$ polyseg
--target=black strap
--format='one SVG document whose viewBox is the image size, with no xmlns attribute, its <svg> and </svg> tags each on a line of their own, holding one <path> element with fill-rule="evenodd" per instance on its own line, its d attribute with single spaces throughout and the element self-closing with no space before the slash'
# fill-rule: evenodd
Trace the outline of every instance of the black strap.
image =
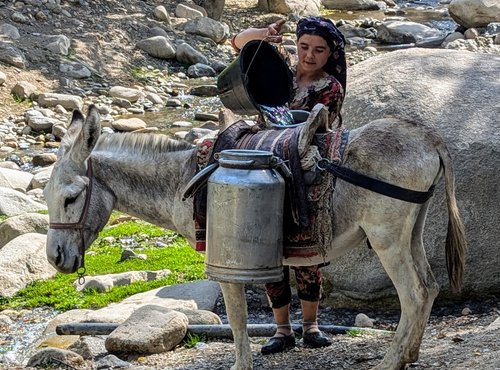
<svg viewBox="0 0 500 370">
<path fill-rule="evenodd" d="M 433 194 L 435 186 L 433 185 L 425 192 L 416 191 L 399 187 L 365 175 L 356 172 L 350 169 L 333 163 L 329 163 L 324 168 L 339 178 L 354 185 L 361 187 L 386 196 L 413 203 L 425 203 Z"/>
</svg>

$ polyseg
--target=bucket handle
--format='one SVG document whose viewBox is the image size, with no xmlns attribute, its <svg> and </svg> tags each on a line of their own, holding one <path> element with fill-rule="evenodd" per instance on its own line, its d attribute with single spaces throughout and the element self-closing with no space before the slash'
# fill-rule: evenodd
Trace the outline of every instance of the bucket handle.
<svg viewBox="0 0 500 370">
<path fill-rule="evenodd" d="M 258 45 L 258 46 L 249 64 L 247 69 L 244 74 L 245 78 L 245 83 L 248 78 L 248 73 L 255 59 L 260 48 L 264 41 L 264 39 L 262 39 Z"/>
</svg>

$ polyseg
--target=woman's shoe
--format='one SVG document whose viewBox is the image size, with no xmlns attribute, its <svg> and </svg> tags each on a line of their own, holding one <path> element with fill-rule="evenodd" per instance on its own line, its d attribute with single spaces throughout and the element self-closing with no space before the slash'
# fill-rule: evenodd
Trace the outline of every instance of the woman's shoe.
<svg viewBox="0 0 500 370">
<path fill-rule="evenodd" d="M 318 332 L 308 332 L 304 333 L 303 337 L 303 341 L 305 345 L 310 346 L 308 347 L 319 348 L 329 346 L 332 344 L 332 340 L 322 332 L 320 331 Z"/>
<path fill-rule="evenodd" d="M 272 337 L 266 344 L 261 347 L 261 353 L 264 355 L 272 354 L 282 352 L 287 349 L 295 347 L 295 337 L 293 333 L 286 336 L 280 336 Z"/>
</svg>

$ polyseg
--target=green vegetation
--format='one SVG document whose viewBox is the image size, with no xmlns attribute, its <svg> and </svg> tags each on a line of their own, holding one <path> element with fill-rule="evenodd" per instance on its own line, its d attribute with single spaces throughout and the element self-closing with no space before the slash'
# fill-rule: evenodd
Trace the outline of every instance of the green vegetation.
<svg viewBox="0 0 500 370">
<path fill-rule="evenodd" d="M 0 310 L 7 308 L 32 308 L 42 306 L 49 306 L 59 310 L 66 310 L 78 308 L 90 308 L 94 309 L 106 306 L 111 303 L 120 301 L 127 297 L 137 293 L 161 287 L 200 279 L 204 279 L 204 256 L 191 248 L 184 238 L 172 232 L 142 221 L 132 220 L 112 225 L 120 216 L 114 213 L 109 223 L 86 253 L 85 262 L 87 276 L 119 273 L 136 270 L 156 270 L 169 269 L 172 273 L 164 278 L 147 282 L 136 282 L 129 285 L 116 287 L 105 293 L 89 290 L 78 292 L 72 284 L 77 280 L 77 274 L 65 274 L 57 273 L 53 279 L 35 282 L 19 292 L 13 298 L 0 298 Z M 137 258 L 120 261 L 122 248 L 132 246 L 135 253 L 147 255 L 146 259 Z M 167 245 L 162 247 L 156 245 L 157 241 Z"/>
<path fill-rule="evenodd" d="M 346 333 L 348 336 L 353 337 L 361 336 L 363 333 L 363 331 L 358 329 L 349 329 L 351 330 L 347 330 Z"/>
<path fill-rule="evenodd" d="M 21 97 L 21 96 L 13 94 L 12 96 L 15 102 L 19 104 L 22 104 L 28 107 L 32 107 L 33 102 L 32 101 L 30 98 Z"/>
<path fill-rule="evenodd" d="M 195 347 L 197 343 L 202 342 L 207 342 L 207 338 L 205 335 L 201 334 L 202 335 L 195 334 L 188 332 L 186 336 L 183 340 L 184 346 L 186 348 L 191 348 Z"/>
<path fill-rule="evenodd" d="M 158 82 L 164 80 L 164 76 L 162 72 L 156 69 L 154 69 L 150 67 L 136 67 L 130 70 L 130 72 L 132 76 L 133 77 L 141 82 L 145 83 L 149 83 Z"/>
</svg>

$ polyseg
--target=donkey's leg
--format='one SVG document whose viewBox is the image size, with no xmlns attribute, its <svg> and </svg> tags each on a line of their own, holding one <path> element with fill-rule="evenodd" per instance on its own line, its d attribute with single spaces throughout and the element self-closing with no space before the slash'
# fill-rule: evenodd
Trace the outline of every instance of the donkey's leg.
<svg viewBox="0 0 500 370">
<path fill-rule="evenodd" d="M 236 283 L 225 283 L 221 282 L 220 284 L 222 289 L 226 310 L 234 339 L 236 361 L 231 370 L 249 370 L 253 369 L 251 349 L 247 329 L 247 319 L 248 315 L 247 310 L 247 305 L 244 290 L 244 284 Z"/>
<path fill-rule="evenodd" d="M 402 232 L 399 240 L 385 241 L 389 247 L 385 248 L 381 246 L 380 239 L 376 242 L 371 241 L 374 249 L 378 255 L 386 271 L 394 284 L 398 294 L 401 306 L 401 315 L 397 330 L 389 349 L 381 363 L 375 369 L 394 370 L 404 368 L 405 364 L 417 361 L 421 342 L 434 300 L 438 293 L 438 287 L 426 258 L 421 236 L 414 234 L 411 238 L 409 233 Z"/>
</svg>

